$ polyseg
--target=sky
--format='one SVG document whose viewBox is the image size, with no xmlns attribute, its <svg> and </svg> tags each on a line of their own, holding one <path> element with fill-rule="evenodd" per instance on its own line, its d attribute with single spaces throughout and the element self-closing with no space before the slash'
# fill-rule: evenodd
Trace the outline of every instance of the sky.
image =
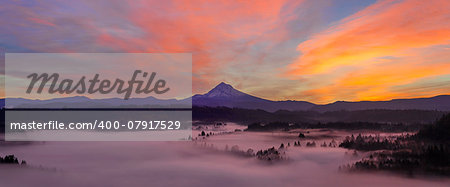
<svg viewBox="0 0 450 187">
<path fill-rule="evenodd" d="M 38 1 L 2 1 L 0 8 L 0 47 L 7 53 L 27 52 L 40 53 L 107 53 L 112 52 L 139 53 L 192 53 L 193 73 L 193 93 L 205 93 L 220 82 L 225 82 L 244 92 L 260 97 L 273 100 L 302 100 L 320 104 L 343 100 L 349 101 L 372 100 L 388 100 L 398 98 L 428 97 L 450 93 L 450 1 L 445 0 L 439 1 L 383 1 L 337 0 L 301 1 L 297 0 L 237 1 L 218 0 L 214 1 L 155 1 L 141 0 L 131 1 L 111 0 L 92 1 L 86 0 L 72 1 L 42 0 Z"/>
</svg>

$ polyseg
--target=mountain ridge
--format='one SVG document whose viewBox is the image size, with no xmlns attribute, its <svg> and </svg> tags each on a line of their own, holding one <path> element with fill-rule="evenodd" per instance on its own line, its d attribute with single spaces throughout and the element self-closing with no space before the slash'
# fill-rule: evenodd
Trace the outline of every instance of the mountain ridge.
<svg viewBox="0 0 450 187">
<path fill-rule="evenodd" d="M 7 108 L 61 108 L 66 107 L 81 108 L 85 107 L 89 108 L 96 107 L 104 108 L 105 107 L 138 106 L 142 107 L 155 106 L 178 106 L 189 105 L 198 106 L 240 108 L 247 109 L 258 109 L 273 112 L 280 110 L 297 111 L 313 111 L 324 112 L 345 110 L 349 111 L 379 109 L 402 110 L 416 109 L 419 110 L 429 110 L 450 111 L 450 95 L 438 95 L 433 97 L 423 98 L 399 99 L 394 99 L 386 101 L 338 101 L 331 103 L 321 105 L 303 101 L 288 100 L 282 101 L 275 101 L 261 98 L 248 94 L 236 89 L 228 83 L 221 82 L 205 94 L 197 94 L 184 99 L 158 99 L 152 96 L 141 98 L 132 98 L 125 100 L 118 98 L 93 99 L 83 96 L 56 98 L 45 100 L 36 100 L 20 98 L 7 98 Z M 5 99 L 0 99 L 0 104 L 5 107 Z"/>
</svg>

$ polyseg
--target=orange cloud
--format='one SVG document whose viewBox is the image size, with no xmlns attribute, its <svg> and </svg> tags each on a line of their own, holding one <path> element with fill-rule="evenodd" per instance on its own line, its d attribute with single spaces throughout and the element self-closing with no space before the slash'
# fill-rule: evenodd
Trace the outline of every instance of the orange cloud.
<svg viewBox="0 0 450 187">
<path fill-rule="evenodd" d="M 246 53 L 247 48 L 260 41 L 269 41 L 273 43 L 287 38 L 287 32 L 284 28 L 284 24 L 295 18 L 289 15 L 296 7 L 300 5 L 302 1 L 275 0 L 269 1 L 172 1 L 165 3 L 158 1 L 134 1 L 128 6 L 131 11 L 126 13 L 127 20 L 139 29 L 141 33 L 135 36 L 126 33 L 119 35 L 112 34 L 107 30 L 97 37 L 97 43 L 106 46 L 113 46 L 121 51 L 132 52 L 193 52 L 193 67 L 195 84 L 193 89 L 196 91 L 209 89 L 223 77 L 218 76 L 225 66 L 234 61 L 228 60 L 241 53 Z"/>
<path fill-rule="evenodd" d="M 335 26 L 324 32 L 315 36 L 311 39 L 300 44 L 297 49 L 303 54 L 291 67 L 290 74 L 294 75 L 301 74 L 317 74 L 331 71 L 339 67 L 351 65 L 356 66 L 371 63 L 375 58 L 386 56 L 401 56 L 403 51 L 412 48 L 419 48 L 442 44 L 448 44 L 450 39 L 450 2 L 448 1 L 417 1 L 413 0 L 399 3 L 384 1 L 375 4 L 342 21 L 339 25 Z"/>
<path fill-rule="evenodd" d="M 413 0 L 409 1 L 380 1 L 341 21 L 329 29 L 312 37 L 298 46 L 301 56 L 288 67 L 288 77 L 308 77 L 309 81 L 313 82 L 324 81 L 318 86 L 311 85 L 312 88 L 299 94 L 320 102 L 327 102 L 335 100 L 379 100 L 400 97 L 408 97 L 418 93 L 392 92 L 392 87 L 411 83 L 428 77 L 449 74 L 450 66 L 450 55 L 445 46 L 450 43 L 450 1 L 424 1 Z M 333 79 L 323 79 L 324 75 L 333 75 Z M 432 94 L 444 94 L 435 92 L 425 94 L 420 96 Z"/>
<path fill-rule="evenodd" d="M 427 54 L 421 54 L 414 56 L 397 59 L 387 60 L 381 64 L 374 64 L 343 75 L 336 79 L 331 83 L 325 86 L 309 90 L 302 93 L 316 100 L 323 102 L 328 102 L 338 100 L 386 100 L 394 98 L 405 98 L 431 96 L 450 92 L 448 85 L 441 85 L 430 90 L 425 89 L 421 90 L 413 89 L 392 89 L 395 87 L 403 85 L 415 84 L 426 78 L 431 79 L 431 83 L 439 81 L 436 77 L 449 74 L 450 64 L 446 59 L 450 59 L 450 54 L 445 50 L 440 50 Z M 419 85 L 423 88 L 427 85 Z M 408 66 L 404 65 L 408 62 Z"/>
</svg>

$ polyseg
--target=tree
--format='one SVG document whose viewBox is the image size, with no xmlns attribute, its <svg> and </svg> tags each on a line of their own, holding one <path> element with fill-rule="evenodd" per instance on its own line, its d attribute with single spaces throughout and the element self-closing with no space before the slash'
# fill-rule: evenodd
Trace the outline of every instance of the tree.
<svg viewBox="0 0 450 187">
<path fill-rule="evenodd" d="M 305 135 L 302 133 L 300 133 L 298 137 L 301 138 L 305 138 Z"/>
</svg>

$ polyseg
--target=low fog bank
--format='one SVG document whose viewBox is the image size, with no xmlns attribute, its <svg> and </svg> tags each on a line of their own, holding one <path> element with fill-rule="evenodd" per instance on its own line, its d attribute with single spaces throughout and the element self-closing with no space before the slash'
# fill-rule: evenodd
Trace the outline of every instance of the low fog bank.
<svg viewBox="0 0 450 187">
<path fill-rule="evenodd" d="M 251 158 L 237 157 L 197 146 L 190 142 L 46 142 L 27 145 L 0 147 L 0 155 L 14 154 L 19 158 L 28 161 L 28 167 L 20 167 L 0 166 L 0 186 L 159 186 L 340 186 L 349 185 L 380 186 L 448 186 L 449 181 L 442 179 L 415 179 L 379 174 L 350 174 L 338 172 L 337 167 L 344 163 L 348 163 L 361 158 L 349 156 L 344 149 L 338 148 L 330 149 L 314 148 L 288 149 L 289 161 L 280 163 L 270 164 Z M 219 142 L 227 142 L 226 134 Z M 270 145 L 269 141 L 260 146 Z M 266 137 L 262 138 L 262 142 L 267 141 Z M 230 139 L 237 138 L 230 135 Z M 257 135 L 252 140 L 256 141 Z M 273 142 L 273 146 L 279 142 Z M 215 143 L 213 139 L 210 143 Z"/>
</svg>

